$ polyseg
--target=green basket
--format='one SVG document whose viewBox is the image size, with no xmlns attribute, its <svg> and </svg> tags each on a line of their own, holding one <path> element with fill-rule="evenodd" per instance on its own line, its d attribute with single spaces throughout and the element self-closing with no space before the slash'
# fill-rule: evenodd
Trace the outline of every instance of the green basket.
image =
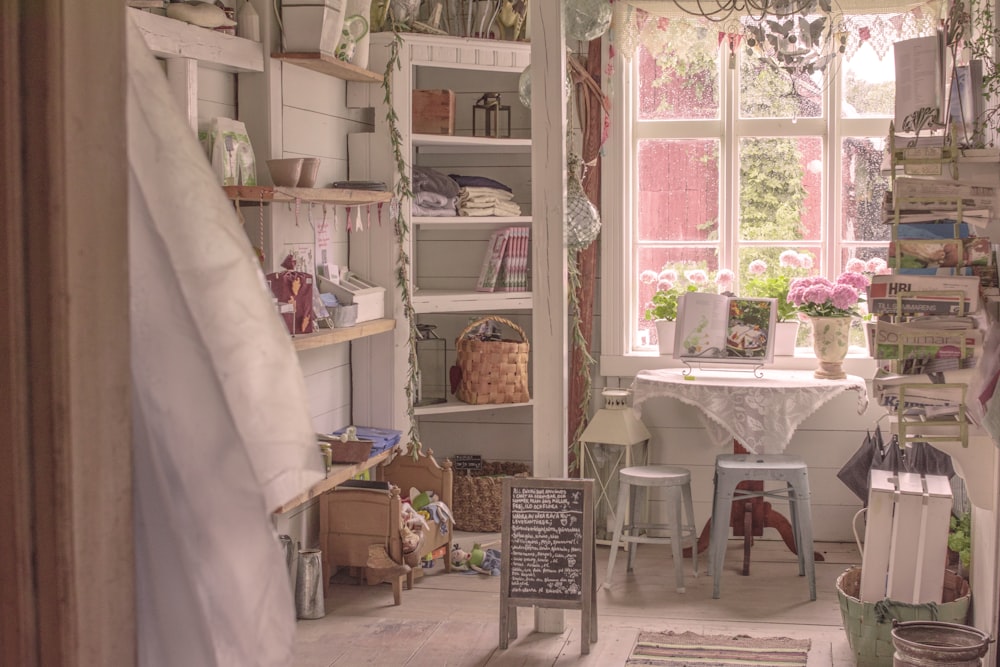
<svg viewBox="0 0 1000 667">
<path fill-rule="evenodd" d="M 914 605 L 885 599 L 879 602 L 863 602 L 858 598 L 861 578 L 861 566 L 852 566 L 837 578 L 837 589 L 842 619 L 855 660 L 858 667 L 892 667 L 894 650 L 891 634 L 893 620 L 906 621 L 937 621 L 964 624 L 968 615 L 971 598 L 968 581 L 950 570 L 945 571 L 942 603 Z"/>
</svg>

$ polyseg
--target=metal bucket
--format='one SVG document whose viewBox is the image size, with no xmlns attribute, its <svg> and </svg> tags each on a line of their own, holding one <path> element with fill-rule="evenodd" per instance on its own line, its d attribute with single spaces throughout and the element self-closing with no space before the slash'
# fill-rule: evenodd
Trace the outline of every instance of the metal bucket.
<svg viewBox="0 0 1000 667">
<path fill-rule="evenodd" d="M 980 667 L 982 658 L 985 654 L 992 639 L 988 635 L 973 627 L 955 624 L 931 621 L 915 621 L 894 624 L 891 634 L 894 648 L 893 667 Z"/>
<path fill-rule="evenodd" d="M 295 589 L 295 600 L 297 616 L 300 619 L 318 619 L 325 617 L 324 590 L 324 584 L 322 574 L 321 551 L 317 549 L 299 550 L 297 579 Z"/>
<path fill-rule="evenodd" d="M 283 534 L 279 536 L 285 561 L 285 564 L 289 579 L 290 590 L 295 591 L 298 566 L 298 548 L 296 544 L 289 535 Z"/>
</svg>

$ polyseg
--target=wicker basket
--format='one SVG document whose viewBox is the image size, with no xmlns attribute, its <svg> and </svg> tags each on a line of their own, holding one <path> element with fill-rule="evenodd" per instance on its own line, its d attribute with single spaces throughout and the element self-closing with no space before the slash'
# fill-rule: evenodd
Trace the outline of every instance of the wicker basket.
<svg viewBox="0 0 1000 667">
<path fill-rule="evenodd" d="M 942 603 L 936 605 L 936 614 L 930 605 L 912 605 L 886 600 L 877 603 L 860 601 L 859 596 L 861 573 L 861 566 L 853 566 L 840 575 L 837 581 L 837 589 L 843 623 L 858 667 L 892 667 L 894 650 L 891 634 L 893 618 L 903 622 L 916 620 L 937 621 L 964 624 L 969 610 L 971 597 L 967 580 L 947 569 L 945 573 Z"/>
<path fill-rule="evenodd" d="M 501 317 L 491 316 L 476 320 L 465 327 L 456 340 L 456 365 L 461 373 L 456 393 L 457 399 L 470 404 L 494 404 L 521 403 L 529 401 L 528 378 L 529 344 L 523 329 L 513 322 Z M 467 334 L 486 321 L 493 321 L 506 325 L 519 334 L 521 340 L 482 341 L 474 338 L 466 338 Z"/>
<path fill-rule="evenodd" d="M 512 462 L 484 462 L 481 470 L 456 472 L 453 481 L 452 509 L 455 529 L 470 532 L 501 532 L 501 511 L 503 478 L 512 476 L 525 477 L 531 472 L 527 464 Z"/>
</svg>

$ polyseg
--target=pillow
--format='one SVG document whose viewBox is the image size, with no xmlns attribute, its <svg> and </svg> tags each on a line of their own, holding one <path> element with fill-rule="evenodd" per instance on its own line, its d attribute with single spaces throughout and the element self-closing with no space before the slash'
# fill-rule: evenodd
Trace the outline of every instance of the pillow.
<svg viewBox="0 0 1000 667">
<path fill-rule="evenodd" d="M 236 21 L 227 18 L 223 10 L 216 5 L 205 2 L 189 1 L 191 2 L 173 2 L 168 5 L 166 12 L 168 17 L 190 23 L 199 26 L 209 28 L 237 26 Z"/>
</svg>

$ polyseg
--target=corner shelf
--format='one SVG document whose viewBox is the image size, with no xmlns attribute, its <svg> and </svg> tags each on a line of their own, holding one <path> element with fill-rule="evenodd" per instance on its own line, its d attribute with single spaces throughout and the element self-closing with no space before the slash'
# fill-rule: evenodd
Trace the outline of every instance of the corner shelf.
<svg viewBox="0 0 1000 667">
<path fill-rule="evenodd" d="M 300 351 L 322 347 L 346 342 L 391 331 L 395 328 L 396 320 L 388 319 L 376 319 L 360 323 L 350 327 L 324 329 L 308 334 L 296 334 L 292 339 L 296 351 Z"/>
<path fill-rule="evenodd" d="M 233 201 L 258 203 L 263 202 L 292 202 L 299 201 L 347 206 L 386 203 L 392 199 L 393 193 L 388 191 L 378 191 L 331 188 L 309 188 L 258 186 L 222 186 L 227 197 Z"/>
<path fill-rule="evenodd" d="M 488 312 L 495 311 L 528 310 L 532 309 L 532 292 L 479 292 L 471 290 L 424 290 L 415 290 L 412 297 L 414 310 L 417 314 L 467 312 Z"/>
<path fill-rule="evenodd" d="M 488 404 L 470 404 L 459 401 L 452 396 L 450 396 L 447 402 L 414 407 L 414 414 L 418 416 L 426 416 L 438 414 L 449 414 L 475 412 L 479 411 L 525 407 L 533 406 L 533 401 L 529 401 L 520 403 Z"/>
<path fill-rule="evenodd" d="M 367 83 L 380 83 L 384 80 L 381 74 L 374 72 L 340 60 L 328 55 L 317 52 L 277 52 L 270 54 L 272 58 L 276 59 L 346 81 L 351 81 Z"/>
<path fill-rule="evenodd" d="M 393 447 L 370 458 L 364 462 L 348 464 L 334 464 L 324 479 L 273 510 L 273 514 L 281 514 L 286 513 L 301 506 L 324 493 L 366 471 L 375 467 L 389 459 L 397 447 Z"/>
<path fill-rule="evenodd" d="M 127 8 L 129 15 L 142 34 L 149 49 L 157 58 L 186 58 L 196 60 L 202 66 L 229 72 L 244 73 L 259 73 L 264 71 L 263 47 L 261 43 L 197 26 L 181 21 L 132 8 Z"/>
</svg>

